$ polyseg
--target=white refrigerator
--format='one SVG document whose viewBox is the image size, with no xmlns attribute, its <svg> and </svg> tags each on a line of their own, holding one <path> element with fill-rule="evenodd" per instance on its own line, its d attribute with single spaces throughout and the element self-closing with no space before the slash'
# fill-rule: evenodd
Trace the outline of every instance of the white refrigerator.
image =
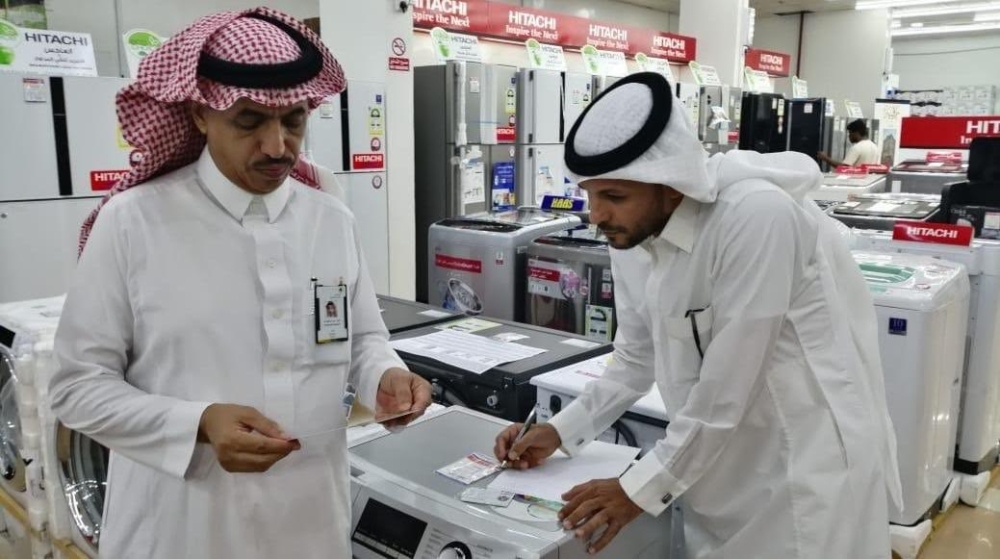
<svg viewBox="0 0 1000 559">
<path fill-rule="evenodd" d="M 0 146 L 0 169 L 4 170 L 0 185 L 0 303 L 58 295 L 66 291 L 77 259 L 77 241 L 81 225 L 103 196 L 128 170 L 132 149 L 122 137 L 115 112 L 115 94 L 129 82 L 120 78 L 62 77 L 0 72 Z"/>
<path fill-rule="evenodd" d="M 333 171 L 337 176 L 343 199 L 355 215 L 368 268 L 378 294 L 388 294 L 390 265 L 388 253 L 388 184 L 386 171 L 387 145 L 385 132 L 386 100 L 382 83 L 349 80 L 345 91 L 328 99 L 313 112 L 309 120 L 305 145 L 305 154 L 316 163 Z"/>
</svg>

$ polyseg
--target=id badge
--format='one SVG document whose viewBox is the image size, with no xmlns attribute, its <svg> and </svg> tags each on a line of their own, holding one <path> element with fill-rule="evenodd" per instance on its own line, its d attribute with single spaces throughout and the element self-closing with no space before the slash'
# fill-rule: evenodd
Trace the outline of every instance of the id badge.
<svg viewBox="0 0 1000 559">
<path fill-rule="evenodd" d="M 337 341 L 347 341 L 349 337 L 349 327 L 347 286 L 342 283 L 336 286 L 314 285 L 315 299 L 315 308 L 316 344 L 322 344 Z"/>
</svg>

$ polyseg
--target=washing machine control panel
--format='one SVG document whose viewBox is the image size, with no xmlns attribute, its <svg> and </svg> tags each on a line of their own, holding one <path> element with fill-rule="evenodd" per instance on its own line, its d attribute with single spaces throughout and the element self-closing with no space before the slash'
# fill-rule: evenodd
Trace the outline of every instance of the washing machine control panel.
<svg viewBox="0 0 1000 559">
<path fill-rule="evenodd" d="M 358 559 L 465 559 L 534 558 L 538 556 L 506 543 L 499 537 L 468 529 L 449 519 L 441 518 L 446 514 L 434 514 L 434 509 L 451 516 L 459 511 L 439 509 L 440 505 L 432 504 L 419 508 L 405 504 L 381 492 L 362 488 L 354 504 L 355 525 L 351 535 L 352 555 Z"/>
</svg>

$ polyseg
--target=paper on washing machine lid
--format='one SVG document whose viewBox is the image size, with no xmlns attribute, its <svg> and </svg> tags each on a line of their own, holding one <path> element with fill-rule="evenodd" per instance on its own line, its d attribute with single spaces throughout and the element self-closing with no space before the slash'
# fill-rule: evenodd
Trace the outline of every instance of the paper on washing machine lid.
<svg viewBox="0 0 1000 559">
<path fill-rule="evenodd" d="M 497 366 L 530 358 L 546 352 L 546 350 L 508 342 L 503 342 L 467 333 L 448 330 L 442 330 L 427 335 L 397 340 L 390 342 L 394 350 L 432 359 L 475 374 L 481 374 Z"/>
</svg>

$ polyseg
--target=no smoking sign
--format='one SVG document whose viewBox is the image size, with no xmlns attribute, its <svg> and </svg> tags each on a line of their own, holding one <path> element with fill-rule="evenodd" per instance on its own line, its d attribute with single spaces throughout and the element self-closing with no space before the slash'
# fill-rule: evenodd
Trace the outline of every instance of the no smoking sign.
<svg viewBox="0 0 1000 559">
<path fill-rule="evenodd" d="M 393 39 L 391 47 L 393 52 L 395 56 L 403 56 L 406 52 L 406 45 L 405 41 L 401 38 L 398 37 Z"/>
</svg>

